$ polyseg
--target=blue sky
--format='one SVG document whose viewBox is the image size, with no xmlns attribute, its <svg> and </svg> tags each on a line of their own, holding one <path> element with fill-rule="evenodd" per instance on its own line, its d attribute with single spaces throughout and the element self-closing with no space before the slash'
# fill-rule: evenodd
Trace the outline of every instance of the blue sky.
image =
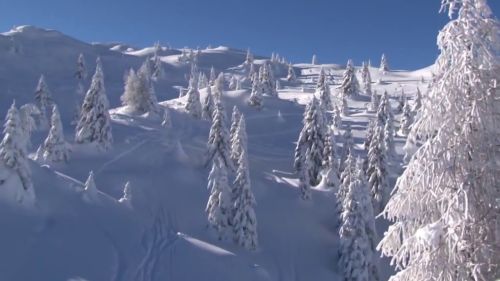
<svg viewBox="0 0 500 281">
<path fill-rule="evenodd" d="M 440 0 L 255 0 L 251 1 L 237 0 L 133 0 L 112 1 L 108 0 L 0 0 L 0 30 L 5 31 L 16 25 L 29 24 L 58 30 L 82 40 L 90 42 L 124 42 L 137 46 L 150 46 L 156 41 L 178 47 L 199 47 L 223 45 L 245 49 L 249 47 L 257 54 L 270 55 L 274 50 L 293 62 L 309 62 L 313 53 L 316 53 L 320 62 L 344 63 L 348 58 L 353 58 L 358 65 L 361 60 L 371 59 L 377 65 L 382 52 L 386 53 L 392 66 L 401 69 L 414 69 L 431 64 L 437 55 L 436 38 L 438 31 L 448 20 L 446 14 L 438 14 Z M 497 17 L 500 11 L 500 0 L 490 0 L 489 3 Z"/>
</svg>

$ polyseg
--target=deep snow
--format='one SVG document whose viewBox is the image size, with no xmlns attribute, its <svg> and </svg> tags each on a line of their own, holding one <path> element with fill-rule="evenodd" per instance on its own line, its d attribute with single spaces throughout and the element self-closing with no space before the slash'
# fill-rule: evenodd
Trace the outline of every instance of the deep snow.
<svg viewBox="0 0 500 281">
<path fill-rule="evenodd" d="M 13 99 L 19 104 L 33 102 L 33 93 L 40 74 L 45 75 L 55 101 L 61 109 L 67 140 L 73 141 L 73 128 L 70 124 L 75 96 L 76 82 L 73 76 L 78 55 L 84 53 L 90 76 L 93 72 L 96 56 L 102 57 L 106 88 L 112 109 L 114 145 L 112 151 L 101 153 L 73 143 L 70 163 L 47 166 L 31 163 L 37 203 L 34 207 L 24 207 L 6 202 L 6 188 L 0 189 L 0 223 L 3 227 L 0 238 L 0 281 L 61 280 L 113 281 L 195 280 L 341 280 L 337 266 L 338 235 L 334 193 L 320 188 L 313 192 L 312 200 L 305 202 L 300 199 L 297 178 L 292 169 L 294 146 L 300 130 L 304 105 L 313 95 L 316 77 L 322 67 L 333 82 L 331 89 L 334 96 L 345 65 L 321 65 L 299 64 L 294 65 L 299 82 L 285 82 L 286 66 L 281 66 L 274 75 L 282 80 L 278 98 L 264 97 L 264 109 L 258 111 L 245 104 L 250 92 L 248 84 L 243 84 L 243 90 L 224 92 L 223 98 L 228 117 L 234 104 L 246 115 L 251 181 L 257 204 L 259 250 L 250 253 L 229 241 L 219 241 L 208 229 L 204 210 L 208 197 L 207 184 L 208 168 L 203 164 L 210 125 L 208 121 L 191 119 L 183 109 L 185 98 L 178 98 L 178 87 L 186 87 L 189 65 L 177 62 L 181 50 L 169 49 L 161 52 L 166 77 L 155 85 L 160 104 L 170 109 L 173 127 L 167 130 L 161 126 L 161 119 L 137 116 L 120 107 L 119 98 L 123 91 L 123 75 L 129 67 L 137 68 L 151 52 L 152 48 L 138 49 L 118 44 L 87 44 L 60 33 L 26 25 L 0 35 L 0 116 L 4 116 Z M 382 77 L 383 84 L 374 83 L 380 78 L 378 68 L 370 68 L 374 89 L 380 94 L 387 89 L 394 109 L 401 89 L 412 99 L 418 86 L 424 95 L 431 76 L 431 67 L 415 71 L 391 71 Z M 227 74 L 241 75 L 246 51 L 220 47 L 202 50 L 198 68 L 208 74 L 210 67 Z M 365 109 L 370 98 L 362 95 L 356 100 L 349 100 L 350 116 L 343 118 L 343 125 L 351 124 L 357 154 L 364 156 L 362 145 L 368 120 L 374 115 Z M 391 186 L 403 169 L 401 151 L 404 139 L 395 137 L 398 155 L 391 163 Z M 98 194 L 90 197 L 82 188 L 90 170 L 94 170 Z M 132 184 L 132 201 L 119 202 L 126 181 Z M 32 153 L 47 134 L 39 130 L 32 138 Z M 391 272 L 387 260 L 379 260 L 385 281 Z M 341 150 L 343 129 L 336 132 L 337 150 Z M 388 223 L 377 221 L 378 235 L 382 235 Z M 265 58 L 259 57 L 257 64 L 263 63 Z M 400 116 L 396 114 L 396 128 Z M 203 101 L 206 90 L 201 90 Z"/>
</svg>

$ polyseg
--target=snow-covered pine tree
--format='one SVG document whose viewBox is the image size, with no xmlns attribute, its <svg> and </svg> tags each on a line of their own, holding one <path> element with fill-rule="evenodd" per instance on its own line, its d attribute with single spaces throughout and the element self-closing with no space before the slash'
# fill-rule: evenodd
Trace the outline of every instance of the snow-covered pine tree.
<svg viewBox="0 0 500 281">
<path fill-rule="evenodd" d="M 152 112 L 156 113 L 158 110 L 157 100 L 152 82 L 150 77 L 151 77 L 150 69 L 151 65 L 148 57 L 137 73 L 131 68 L 126 78 L 123 95 L 121 97 L 122 104 L 129 107 L 136 112 L 141 113 Z"/>
<path fill-rule="evenodd" d="M 368 123 L 367 129 L 366 132 L 365 140 L 363 145 L 365 150 L 368 151 L 371 141 L 374 135 L 375 125 L 376 127 L 376 121 L 374 120 L 370 120 Z"/>
<path fill-rule="evenodd" d="M 274 78 L 274 75 L 270 66 L 267 62 L 261 66 L 259 74 L 259 78 L 262 91 L 263 94 L 266 94 L 270 96 L 277 96 L 276 87 L 276 82 Z"/>
<path fill-rule="evenodd" d="M 32 133 L 36 128 L 36 122 L 32 115 L 39 116 L 40 112 L 37 106 L 33 104 L 25 104 L 20 107 L 19 112 L 23 136 L 21 139 L 25 141 L 25 144 L 23 144 L 23 147 L 30 148 L 32 144 L 31 143 L 31 137 Z"/>
<path fill-rule="evenodd" d="M 387 58 L 385 54 L 382 54 L 381 60 L 379 68 L 379 71 L 383 74 L 384 74 L 390 70 Z"/>
<path fill-rule="evenodd" d="M 367 235 L 369 240 L 370 250 L 370 254 L 371 258 L 368 259 L 370 264 L 369 268 L 370 280 L 376 281 L 380 280 L 378 265 L 378 257 L 374 255 L 377 251 L 378 236 L 375 224 L 375 216 L 374 212 L 369 188 L 368 187 L 364 166 L 364 160 L 358 156 L 356 163 L 356 180 L 359 180 L 361 188 L 360 192 L 360 196 L 359 200 L 362 207 L 362 212 L 365 223 L 365 231 Z"/>
<path fill-rule="evenodd" d="M 313 65 L 317 65 L 318 63 L 316 54 L 313 54 L 311 61 L 312 66 Z"/>
<path fill-rule="evenodd" d="M 185 110 L 193 117 L 199 120 L 202 116 L 202 107 L 200 99 L 200 94 L 198 90 L 198 85 L 197 76 L 191 76 L 189 83 L 189 88 L 187 94 L 187 100 L 185 106 Z"/>
<path fill-rule="evenodd" d="M 231 189 L 228 182 L 228 176 L 226 167 L 219 158 L 215 158 L 212 164 L 212 168 L 209 175 L 207 189 L 209 190 L 210 194 L 205 210 L 207 213 L 209 226 L 216 231 L 220 240 L 225 239 L 227 235 L 232 217 L 232 198 Z"/>
<path fill-rule="evenodd" d="M 366 95 L 372 97 L 373 93 L 372 94 L 372 89 L 371 85 L 372 81 L 370 72 L 368 66 L 364 61 L 362 66 L 361 73 L 363 85 L 363 90 L 365 94 Z"/>
<path fill-rule="evenodd" d="M 67 162 L 69 159 L 70 148 L 69 144 L 65 141 L 62 124 L 59 111 L 57 106 L 53 105 L 52 109 L 51 126 L 49 133 L 47 137 L 44 142 L 40 145 L 39 150 L 40 155 L 36 155 L 42 157 L 42 159 L 34 159 L 38 161 L 50 163 L 53 162 L 60 162 L 62 161 Z"/>
<path fill-rule="evenodd" d="M 359 94 L 359 83 L 356 77 L 355 69 L 352 60 L 349 59 L 346 66 L 346 70 L 344 71 L 342 81 L 340 86 L 339 87 L 341 94 L 341 96 L 345 98 L 349 97 L 353 97 Z"/>
<path fill-rule="evenodd" d="M 323 165 L 325 182 L 327 186 L 335 190 L 338 190 L 340 178 L 339 180 L 339 169 L 338 160 L 336 156 L 336 151 L 335 147 L 334 134 L 330 129 L 327 129 L 327 134 L 325 140 L 323 155 L 324 160 Z"/>
<path fill-rule="evenodd" d="M 410 130 L 410 128 L 413 123 L 413 113 L 411 110 L 408 100 L 406 100 L 403 107 L 402 114 L 400 122 L 400 129 L 399 131 L 401 135 L 406 136 L 407 136 Z"/>
<path fill-rule="evenodd" d="M 335 105 L 334 110 L 333 124 L 336 129 L 340 129 L 342 125 L 342 116 L 340 108 L 337 105 L 336 107 Z"/>
<path fill-rule="evenodd" d="M 237 164 L 238 161 L 240 156 L 244 151 L 247 155 L 247 141 L 246 124 L 245 119 L 243 115 L 241 115 L 239 119 L 237 127 L 233 137 L 231 140 L 231 157 L 236 164 Z"/>
<path fill-rule="evenodd" d="M 216 99 L 217 100 L 219 100 L 221 98 L 224 91 L 225 86 L 225 82 L 224 73 L 220 72 L 216 79 L 214 83 L 214 92 Z"/>
<path fill-rule="evenodd" d="M 384 127 L 377 120 L 373 129 L 373 135 L 369 143 L 366 168 L 366 173 L 368 180 L 368 186 L 371 191 L 373 207 L 374 211 L 377 213 L 381 212 L 386 201 L 388 192 L 389 193 L 387 179 L 388 175 L 386 159 L 386 152 L 384 148 Z"/>
<path fill-rule="evenodd" d="M 401 92 L 398 98 L 398 105 L 396 111 L 398 113 L 402 113 L 402 111 L 407 99 L 406 95 L 404 91 L 404 87 L 403 89 L 402 87 Z"/>
<path fill-rule="evenodd" d="M 0 160 L 5 168 L 9 169 L 18 175 L 23 186 L 24 192 L 19 193 L 17 199 L 20 203 L 25 197 L 34 198 L 33 184 L 31 177 L 31 172 L 27 158 L 27 150 L 25 146 L 26 142 L 21 122 L 18 109 L 17 108 L 14 101 L 8 111 L 5 120 L 3 134 L 3 138 L 0 144 Z"/>
<path fill-rule="evenodd" d="M 392 112 L 392 108 L 389 103 L 386 107 L 387 113 L 387 119 L 384 125 L 384 147 L 387 153 L 388 158 L 390 158 L 395 155 L 395 150 L 394 137 L 395 133 L 394 124 L 394 115 Z"/>
<path fill-rule="evenodd" d="M 232 221 L 234 236 L 236 243 L 248 250 L 255 250 L 258 246 L 257 221 L 254 209 L 256 202 L 251 189 L 248 161 L 246 151 L 243 151 L 238 161 L 238 168 L 236 174 L 236 178 L 233 185 L 233 216 Z"/>
<path fill-rule="evenodd" d="M 165 72 L 163 68 L 161 59 L 160 54 L 162 48 L 159 42 L 156 42 L 154 46 L 154 52 L 152 60 L 153 60 L 151 71 L 151 78 L 153 81 L 157 81 L 165 77 Z"/>
<path fill-rule="evenodd" d="M 35 90 L 35 101 L 41 113 L 39 123 L 40 127 L 44 129 L 48 127 L 48 116 L 51 105 L 52 106 L 53 102 L 50 91 L 47 85 L 44 75 L 42 74 L 39 79 L 37 86 Z"/>
<path fill-rule="evenodd" d="M 229 83 L 228 88 L 231 90 L 236 90 L 237 80 L 238 80 L 235 75 L 232 75 L 230 80 Z"/>
<path fill-rule="evenodd" d="M 258 79 L 254 79 L 252 83 L 252 89 L 251 94 L 248 100 L 248 104 L 251 106 L 258 108 L 256 109 L 261 109 L 263 105 L 263 100 L 261 84 L 259 80 Z"/>
<path fill-rule="evenodd" d="M 214 86 L 215 85 L 215 81 L 217 78 L 217 77 L 214 67 L 212 66 L 210 70 L 209 80 L 209 84 L 210 86 Z"/>
<path fill-rule="evenodd" d="M 250 65 L 252 65 L 254 61 L 254 57 L 249 48 L 248 47 L 246 57 L 245 64 Z"/>
<path fill-rule="evenodd" d="M 241 117 L 241 113 L 236 105 L 235 105 L 232 110 L 231 123 L 230 132 L 230 136 L 231 144 L 233 144 L 235 138 L 239 123 Z M 235 160 L 235 164 L 239 158 L 235 158 L 237 159 L 232 159 Z"/>
<path fill-rule="evenodd" d="M 326 77 L 324 72 L 321 68 L 319 76 L 316 91 L 316 95 L 319 99 L 320 105 L 323 109 L 325 112 L 334 110 L 333 109 L 333 103 L 331 99 L 331 95 L 330 88 L 327 82 L 326 81 Z"/>
<path fill-rule="evenodd" d="M 415 100 L 414 103 L 412 110 L 416 112 L 422 107 L 422 95 L 420 89 L 417 87 Z"/>
<path fill-rule="evenodd" d="M 88 75 L 85 59 L 83 54 L 81 52 L 77 60 L 77 69 L 75 73 L 75 78 L 79 81 L 85 81 Z"/>
<path fill-rule="evenodd" d="M 206 88 L 206 92 L 207 92 L 205 97 L 202 109 L 202 117 L 207 120 L 211 121 L 215 110 L 215 104 L 211 89 L 211 86 L 207 86 Z"/>
<path fill-rule="evenodd" d="M 104 77 L 100 59 L 98 58 L 96 62 L 96 68 L 91 85 L 86 94 L 81 110 L 81 115 L 78 123 L 76 127 L 75 140 L 78 143 L 92 143 L 96 145 L 101 149 L 109 149 L 113 141 L 111 130 L 110 117 L 108 110 L 109 109 L 109 105 L 105 90 L 104 81 Z"/>
<path fill-rule="evenodd" d="M 343 210 L 341 214 L 341 226 L 339 231 L 340 239 L 339 262 L 339 268 L 343 269 L 344 280 L 354 280 L 365 281 L 378 280 L 378 275 L 373 276 L 373 271 L 374 267 L 373 260 L 374 255 L 372 246 L 372 242 L 367 232 L 367 214 L 365 213 L 370 207 L 371 202 L 364 199 L 365 186 L 364 185 L 362 172 L 354 169 L 352 177 L 343 202 Z"/>
<path fill-rule="evenodd" d="M 205 73 L 204 72 L 200 72 L 199 74 L 198 83 L 198 87 L 199 89 L 203 89 L 207 87 L 208 87 L 209 83 L 208 82 L 208 78 L 207 78 Z"/>
<path fill-rule="evenodd" d="M 287 81 L 294 82 L 295 82 L 297 78 L 296 79 L 296 74 L 292 64 L 290 63 L 288 66 L 288 71 L 287 78 L 286 76 Z"/>
<path fill-rule="evenodd" d="M 212 161 L 217 158 L 219 158 L 222 164 L 227 168 L 232 171 L 234 171 L 234 166 L 231 157 L 231 146 L 229 137 L 229 133 L 227 127 L 225 113 L 222 105 L 220 101 L 216 104 L 209 135 L 207 145 L 207 165 Z"/>
<path fill-rule="evenodd" d="M 377 91 L 372 91 L 370 106 L 370 109 L 373 111 L 377 111 L 379 107 L 380 101 L 380 97 L 377 93 Z"/>
<path fill-rule="evenodd" d="M 340 159 L 340 168 L 344 170 L 344 164 L 347 158 L 352 152 L 354 145 L 353 137 L 350 124 L 347 124 L 343 136 L 343 144 L 342 151 Z"/>
<path fill-rule="evenodd" d="M 323 114 L 316 98 L 314 96 L 312 100 L 307 106 L 304 114 L 303 127 L 300 133 L 295 150 L 295 155 L 294 166 L 299 175 L 303 168 L 304 169 L 303 165 L 308 157 L 309 166 L 307 170 L 310 182 L 308 184 L 315 187 L 321 180 L 320 175 L 322 168 L 324 157 L 323 153 L 327 135 L 327 127 L 323 118 Z"/>
<path fill-rule="evenodd" d="M 342 115 L 347 116 L 349 116 L 350 113 L 349 110 L 347 99 L 345 96 L 342 96 L 341 99 L 341 111 Z"/>
<path fill-rule="evenodd" d="M 168 108 L 164 108 L 163 112 L 163 116 L 161 126 L 167 129 L 168 129 L 172 128 L 172 122 L 170 114 L 170 110 Z"/>
<path fill-rule="evenodd" d="M 420 116 L 410 132 L 427 139 L 413 156 L 406 169 L 396 183 L 395 191 L 382 214 L 393 223 L 378 246 L 383 255 L 392 257 L 392 262 L 399 272 L 390 279 L 395 281 L 406 280 L 448 280 L 469 281 L 496 280 L 499 276 L 499 258 L 498 206 L 500 174 L 498 147 L 500 138 L 498 127 L 500 120 L 497 91 L 494 81 L 498 81 L 498 45 L 499 25 L 485 0 L 443 0 L 442 9 L 448 8 L 452 19 L 440 32 L 438 38 L 439 56 L 436 62 L 437 74 L 420 112 Z M 457 17 L 453 18 L 455 10 L 459 9 Z"/>
<path fill-rule="evenodd" d="M 340 182 L 339 187 L 336 194 L 337 204 L 337 210 L 340 215 L 343 211 L 343 207 L 344 201 L 349 190 L 349 187 L 355 176 L 355 160 L 351 153 L 349 153 L 344 163 L 344 166 L 340 175 Z"/>
</svg>

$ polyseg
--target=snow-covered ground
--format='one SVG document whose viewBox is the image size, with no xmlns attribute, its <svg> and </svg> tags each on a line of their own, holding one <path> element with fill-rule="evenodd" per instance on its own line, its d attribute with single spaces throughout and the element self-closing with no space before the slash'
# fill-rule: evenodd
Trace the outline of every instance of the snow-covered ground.
<svg viewBox="0 0 500 281">
<path fill-rule="evenodd" d="M 25 25 L 0 35 L 0 116 L 4 116 L 14 98 L 19 105 L 33 101 L 33 93 L 40 74 L 44 74 L 53 97 L 61 112 L 67 140 L 73 141 L 74 127 L 70 125 L 77 82 L 74 76 L 78 54 L 84 53 L 90 75 L 95 67 L 95 58 L 101 57 L 104 70 L 106 90 L 110 101 L 114 142 L 112 151 L 97 153 L 79 145 L 73 145 L 69 163 L 44 166 L 31 162 L 37 205 L 27 208 L 1 201 L 0 206 L 0 281 L 57 280 L 102 281 L 203 280 L 341 280 L 340 271 L 337 267 L 338 227 L 334 192 L 322 189 L 314 190 L 310 201 L 300 200 L 297 176 L 293 171 L 293 152 L 300 129 L 305 104 L 312 98 L 320 68 L 324 70 L 330 81 L 334 102 L 339 103 L 336 90 L 345 68 L 343 64 L 312 65 L 295 64 L 298 82 L 285 81 L 286 67 L 275 72 L 282 85 L 277 97 L 265 97 L 263 110 L 247 106 L 251 86 L 244 83 L 242 90 L 223 92 L 223 100 L 228 117 L 236 104 L 247 120 L 248 144 L 252 188 L 257 202 L 259 249 L 250 252 L 229 241 L 220 241 L 208 230 L 205 208 L 208 199 L 207 180 L 209 168 L 205 166 L 205 152 L 210 122 L 191 118 L 184 110 L 185 97 L 179 98 L 178 87 L 186 87 L 190 66 L 177 62 L 182 50 L 164 50 L 160 53 L 166 77 L 154 85 L 161 106 L 170 108 L 173 127 L 167 130 L 161 126 L 161 120 L 133 115 L 120 106 L 119 98 L 123 91 L 123 75 L 131 67 L 138 68 L 153 48 L 139 49 L 117 44 L 87 44 L 57 32 Z M 431 67 L 414 71 L 392 71 L 382 75 L 373 66 L 370 70 L 374 82 L 372 86 L 379 94 L 387 90 L 395 109 L 402 89 L 411 100 L 419 87 L 424 94 L 431 77 Z M 227 75 L 241 75 L 246 51 L 219 47 L 201 51 L 197 67 L 208 75 L 211 66 Z M 366 110 L 370 97 L 362 95 L 354 100 L 348 100 L 350 115 L 342 119 L 343 126 L 351 125 L 355 143 L 355 154 L 364 156 L 363 143 L 367 123 L 375 114 Z M 405 138 L 397 136 L 395 140 L 397 155 L 391 162 L 391 187 L 403 168 L 401 150 Z M 92 196 L 83 190 L 83 183 L 92 169 L 100 193 Z M 33 135 L 30 152 L 34 152 L 48 132 L 40 130 Z M 132 200 L 119 202 L 127 180 L 132 186 Z M 380 259 L 382 279 L 386 281 L 392 272 L 386 259 Z M 342 129 L 336 131 L 338 152 L 342 149 Z M 381 220 L 376 223 L 380 237 L 388 224 Z M 0 189 L 0 198 L 6 197 L 6 189 Z M 265 58 L 259 57 L 256 63 L 263 63 Z M 395 127 L 401 116 L 397 112 Z M 201 90 L 203 101 L 206 90 Z"/>
</svg>

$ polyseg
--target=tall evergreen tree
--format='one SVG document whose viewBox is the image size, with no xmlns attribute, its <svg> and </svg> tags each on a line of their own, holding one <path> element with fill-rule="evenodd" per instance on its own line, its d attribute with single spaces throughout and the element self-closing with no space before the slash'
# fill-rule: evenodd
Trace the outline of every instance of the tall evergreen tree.
<svg viewBox="0 0 500 281">
<path fill-rule="evenodd" d="M 340 160 L 340 168 L 343 169 L 344 167 L 344 162 L 346 161 L 347 157 L 347 156 L 351 154 L 354 146 L 354 142 L 350 124 L 347 124 L 346 128 L 343 135 L 343 143 L 342 152 Z"/>
<path fill-rule="evenodd" d="M 306 168 L 303 165 L 307 157 L 309 164 L 307 170 L 308 176 L 310 181 L 308 185 L 316 186 L 320 180 L 320 172 L 322 168 L 324 157 L 323 152 L 326 141 L 327 133 L 327 128 L 323 118 L 323 114 L 318 104 L 317 99 L 313 97 L 304 114 L 303 127 L 300 133 L 295 150 L 295 155 L 294 166 L 299 175 L 301 171 Z"/>
<path fill-rule="evenodd" d="M 413 111 L 418 111 L 422 106 L 422 95 L 420 90 L 417 86 L 416 96 L 413 108 Z"/>
<path fill-rule="evenodd" d="M 440 54 L 436 62 L 437 70 L 435 79 L 420 112 L 420 117 L 414 125 L 411 132 L 426 140 L 411 159 L 406 169 L 396 183 L 395 191 L 382 214 L 393 222 L 379 245 L 383 255 L 392 257 L 392 262 L 399 271 L 391 280 L 435 280 L 439 281 L 450 280 L 465 281 L 494 280 L 498 278 L 500 259 L 498 252 L 499 239 L 498 226 L 499 217 L 498 208 L 500 173 L 498 148 L 499 140 L 500 109 L 496 85 L 490 81 L 499 79 L 498 65 L 499 25 L 485 0 L 443 0 L 442 9 L 449 9 L 452 19 L 438 35 Z M 457 17 L 453 18 L 455 10 L 459 9 Z"/>
<path fill-rule="evenodd" d="M 229 229 L 232 214 L 231 195 L 231 190 L 229 186 L 226 166 L 216 157 L 212 163 L 212 167 L 208 179 L 208 188 L 210 195 L 205 209 L 207 213 L 209 226 L 215 230 L 219 236 L 219 239 L 225 239 Z"/>
<path fill-rule="evenodd" d="M 158 41 L 156 42 L 154 46 L 154 52 L 152 60 L 153 61 L 151 70 L 151 78 L 153 81 L 157 81 L 163 78 L 164 78 L 165 74 L 160 55 L 162 48 Z"/>
<path fill-rule="evenodd" d="M 372 90 L 371 84 L 372 82 L 370 71 L 368 66 L 364 61 L 362 67 L 361 71 L 361 75 L 363 84 L 363 88 L 365 95 L 370 96 L 370 97 L 373 95 Z"/>
<path fill-rule="evenodd" d="M 248 104 L 259 109 L 261 109 L 263 105 L 263 101 L 262 90 L 260 82 L 258 79 L 254 79 L 252 83 L 252 91 L 250 96 L 248 100 Z"/>
<path fill-rule="evenodd" d="M 202 107 L 200 99 L 200 94 L 198 90 L 198 84 L 197 77 L 195 76 L 191 76 L 189 84 L 189 87 L 187 95 L 187 99 L 185 107 L 185 110 L 193 117 L 199 120 L 202 116 Z"/>
<path fill-rule="evenodd" d="M 207 87 L 206 88 L 206 92 L 207 92 L 205 97 L 202 109 L 202 117 L 207 120 L 210 120 L 211 122 L 215 109 L 215 104 L 211 89 L 211 87 L 209 86 Z"/>
<path fill-rule="evenodd" d="M 410 108 L 410 106 L 408 100 L 406 100 L 403 107 L 403 111 L 400 122 L 400 129 L 399 131 L 401 135 L 406 136 L 407 136 L 410 130 L 410 128 L 413 123 L 413 114 Z"/>
<path fill-rule="evenodd" d="M 223 107 L 219 101 L 216 106 L 212 121 L 212 125 L 211 127 L 207 144 L 207 164 L 217 158 L 220 159 L 221 163 L 227 168 L 232 171 L 234 171 L 234 167 L 231 158 L 231 151 L 229 135 L 225 118 L 225 115 Z"/>
<path fill-rule="evenodd" d="M 33 189 L 33 185 L 31 177 L 31 172 L 27 158 L 27 150 L 25 146 L 26 142 L 23 138 L 25 137 L 23 131 L 18 109 L 17 108 L 14 101 L 8 111 L 5 120 L 3 134 L 3 138 L 0 144 L 0 160 L 5 168 L 9 169 L 18 175 L 23 186 L 24 192 L 16 199 L 21 202 L 25 196 L 30 197 L 34 197 Z"/>
<path fill-rule="evenodd" d="M 258 246 L 257 220 L 254 209 L 256 202 L 251 189 L 248 161 L 245 149 L 241 154 L 238 163 L 238 168 L 236 174 L 236 178 L 234 182 L 233 193 L 234 202 L 233 205 L 233 215 L 232 222 L 235 240 L 237 244 L 249 250 L 255 250 Z"/>
<path fill-rule="evenodd" d="M 359 83 L 356 77 L 355 69 L 352 60 L 348 60 L 346 67 L 346 69 L 344 72 L 341 84 L 339 87 L 342 97 L 346 98 L 348 97 L 352 97 L 358 95 L 359 91 Z"/>
<path fill-rule="evenodd" d="M 295 82 L 297 78 L 296 79 L 296 74 L 292 64 L 290 63 L 288 66 L 288 71 L 287 78 L 286 76 L 287 81 L 294 82 Z"/>
<path fill-rule="evenodd" d="M 235 139 L 237 130 L 238 130 L 239 122 L 241 118 L 241 113 L 236 105 L 233 107 L 231 119 L 230 136 L 231 144 L 233 144 Z M 238 158 L 235 159 L 232 159 L 236 161 L 235 162 L 236 164 Z"/>
<path fill-rule="evenodd" d="M 230 140 L 232 141 L 231 148 L 231 156 L 233 160 L 237 164 L 238 159 L 239 161 L 240 156 L 243 152 L 247 153 L 246 148 L 247 150 L 247 141 L 246 124 L 244 116 L 242 115 L 239 119 L 238 123 L 237 128 L 232 139 Z"/>
<path fill-rule="evenodd" d="M 67 162 L 69 159 L 70 148 L 64 137 L 63 128 L 58 108 L 55 104 L 52 109 L 51 126 L 48 136 L 38 149 L 41 150 L 36 154 L 43 157 L 40 159 L 36 159 L 37 161 L 46 162 L 58 162 L 62 161 Z"/>
<path fill-rule="evenodd" d="M 37 86 L 35 90 L 35 101 L 41 113 L 40 118 L 40 126 L 45 129 L 48 125 L 48 113 L 53 103 L 51 93 L 47 85 L 44 75 L 42 74 L 39 79 Z"/>
<path fill-rule="evenodd" d="M 386 159 L 387 157 L 384 148 L 384 129 L 380 123 L 376 122 L 373 131 L 373 136 L 370 142 L 368 150 L 366 175 L 368 179 L 368 185 L 371 191 L 373 206 L 374 210 L 378 213 L 381 212 L 387 199 L 388 189 L 387 177 L 388 175 Z"/>
<path fill-rule="evenodd" d="M 387 58 L 385 54 L 382 54 L 379 70 L 380 72 L 384 74 L 390 70 Z"/>
<path fill-rule="evenodd" d="M 104 81 L 104 77 L 100 59 L 98 57 L 96 64 L 96 69 L 90 88 L 87 92 L 81 109 L 81 115 L 78 123 L 76 127 L 75 140 L 78 143 L 91 143 L 95 144 L 102 149 L 109 149 L 113 141 L 111 130 L 110 117 L 108 110 L 109 109 L 109 105 L 105 90 Z"/>
<path fill-rule="evenodd" d="M 336 154 L 335 143 L 334 138 L 334 134 L 331 130 L 327 130 L 327 134 L 325 140 L 323 156 L 324 160 L 323 164 L 324 174 L 327 186 L 334 189 L 338 189 L 339 185 L 339 169 L 338 160 Z"/>
<path fill-rule="evenodd" d="M 316 95 L 318 96 L 320 104 L 325 112 L 328 111 L 332 111 L 333 109 L 333 103 L 331 99 L 331 95 L 330 88 L 327 82 L 326 81 L 326 77 L 324 72 L 323 69 L 321 69 L 318 80 L 316 91 Z"/>
</svg>

